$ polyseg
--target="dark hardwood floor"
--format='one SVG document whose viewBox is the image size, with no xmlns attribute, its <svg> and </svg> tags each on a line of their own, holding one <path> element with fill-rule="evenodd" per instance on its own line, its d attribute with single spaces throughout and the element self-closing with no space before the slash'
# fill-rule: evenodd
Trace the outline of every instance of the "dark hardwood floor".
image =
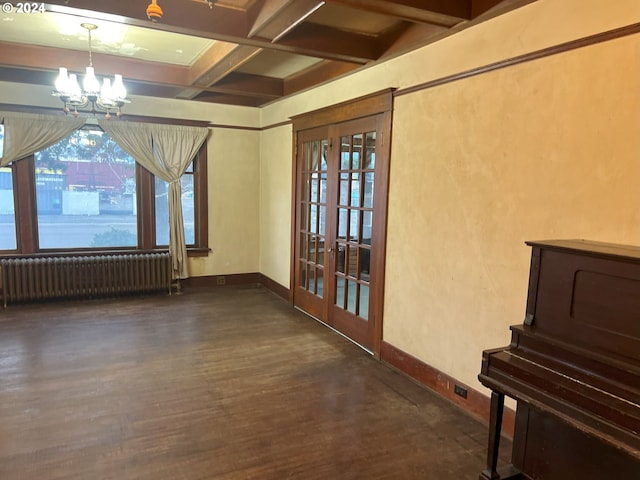
<svg viewBox="0 0 640 480">
<path fill-rule="evenodd" d="M 69 480 L 322 479 L 476 479 L 484 464 L 487 428 L 453 405 L 392 370 L 329 329 L 297 311 L 262 287 L 228 287 L 213 289 L 193 289 L 180 296 L 159 296 L 10 306 L 0 313 L 0 480 Z"/>
</svg>

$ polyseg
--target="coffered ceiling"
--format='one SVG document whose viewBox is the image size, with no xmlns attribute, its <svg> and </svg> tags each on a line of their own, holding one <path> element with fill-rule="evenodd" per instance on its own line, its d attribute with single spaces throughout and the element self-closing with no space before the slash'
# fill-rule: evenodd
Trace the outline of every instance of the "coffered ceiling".
<svg viewBox="0 0 640 480">
<path fill-rule="evenodd" d="M 99 26 L 92 34 L 93 60 L 97 75 L 123 74 L 129 94 L 251 106 L 260 106 L 283 97 L 438 40 L 467 27 L 531 2 L 524 0 L 156 0 L 164 13 L 155 23 L 149 20 L 145 11 L 150 0 L 61 0 L 44 3 L 32 3 L 33 13 L 20 12 L 18 2 L 6 3 L 0 16 L 0 81 L 24 83 L 52 86 L 60 65 L 80 74 L 88 64 L 88 36 L 81 23 L 88 22 Z"/>
</svg>

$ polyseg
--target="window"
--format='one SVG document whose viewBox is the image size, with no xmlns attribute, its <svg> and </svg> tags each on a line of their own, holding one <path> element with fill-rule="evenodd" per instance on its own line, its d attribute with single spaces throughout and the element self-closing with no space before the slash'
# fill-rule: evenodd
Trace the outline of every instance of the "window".
<svg viewBox="0 0 640 480">
<path fill-rule="evenodd" d="M 122 247 L 134 247 L 138 245 L 135 170 L 135 161 L 114 142 L 108 135 L 98 127 L 80 129 L 56 144 L 35 154 L 35 182 L 39 247 L 45 249 Z"/>
<path fill-rule="evenodd" d="M 151 249 L 168 247 L 168 214 L 167 183 L 156 178 L 139 165 L 96 125 L 86 125 L 58 143 L 8 166 L 0 169 L 0 250 L 28 254 L 46 250 L 62 251 L 66 250 Z M 207 254 L 207 242 L 206 141 L 181 179 L 186 242 L 190 255 Z"/>
<path fill-rule="evenodd" d="M 16 250 L 16 232 L 14 200 L 13 183 L 13 177 L 11 168 L 0 168 L 0 250 Z"/>
<path fill-rule="evenodd" d="M 194 198 L 194 182 L 193 161 L 183 175 L 181 179 L 183 216 L 185 239 L 186 246 L 195 244 L 195 221 Z M 155 213 L 156 245 L 169 245 L 169 240 L 168 183 L 156 177 L 155 178 Z"/>
</svg>

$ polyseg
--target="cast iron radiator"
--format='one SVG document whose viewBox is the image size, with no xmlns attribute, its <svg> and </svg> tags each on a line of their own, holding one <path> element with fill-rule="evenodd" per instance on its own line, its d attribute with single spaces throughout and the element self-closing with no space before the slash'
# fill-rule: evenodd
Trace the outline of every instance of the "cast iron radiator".
<svg viewBox="0 0 640 480">
<path fill-rule="evenodd" d="M 165 291 L 171 294 L 171 260 L 168 252 L 101 255 L 18 258 L 10 258 L 0 259 L 0 282 L 4 295 L 4 302 L 19 302 L 36 301 L 63 298 L 89 298 L 127 295 L 146 292 Z"/>
</svg>

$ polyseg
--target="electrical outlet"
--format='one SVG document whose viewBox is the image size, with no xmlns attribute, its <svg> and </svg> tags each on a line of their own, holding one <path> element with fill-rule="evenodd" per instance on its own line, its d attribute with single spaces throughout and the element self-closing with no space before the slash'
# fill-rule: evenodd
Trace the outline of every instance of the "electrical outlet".
<svg viewBox="0 0 640 480">
<path fill-rule="evenodd" d="M 224 276 L 220 276 L 216 277 L 216 284 L 219 285 L 225 285 L 226 283 L 226 277 Z"/>
<path fill-rule="evenodd" d="M 466 399 L 467 397 L 467 389 L 466 389 L 461 386 L 457 384 L 455 384 L 454 387 L 454 393 Z"/>
</svg>

